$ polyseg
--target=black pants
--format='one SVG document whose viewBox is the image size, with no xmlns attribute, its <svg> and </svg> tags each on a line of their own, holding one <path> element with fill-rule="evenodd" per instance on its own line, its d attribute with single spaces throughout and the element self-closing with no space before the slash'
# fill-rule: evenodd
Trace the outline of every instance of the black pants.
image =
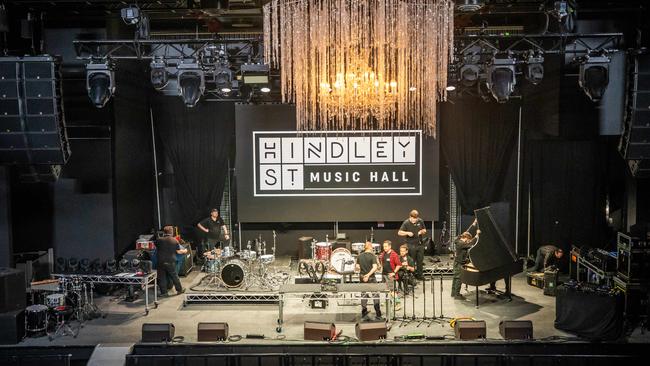
<svg viewBox="0 0 650 366">
<path fill-rule="evenodd" d="M 409 254 L 415 261 L 415 275 L 417 279 L 423 279 L 423 271 L 424 249 L 424 245 L 416 244 L 408 244 L 409 250 Z"/>
<path fill-rule="evenodd" d="M 532 267 L 531 272 L 540 272 L 543 270 L 545 254 L 540 250 L 538 248 L 538 250 L 536 254 L 535 264 L 533 268 Z"/>
<path fill-rule="evenodd" d="M 162 294 L 166 294 L 168 290 L 167 286 L 167 282 L 170 278 L 177 292 L 182 291 L 182 286 L 180 280 L 176 271 L 176 263 L 158 263 L 157 270 L 157 275 L 159 288 Z"/>
<path fill-rule="evenodd" d="M 366 293 L 368 292 L 362 294 L 361 304 L 362 306 L 362 315 L 366 315 L 368 312 L 367 307 L 368 300 L 371 296 L 373 300 L 373 304 L 375 311 L 377 317 L 381 317 L 381 312 L 379 294 L 377 293 Z M 367 283 L 376 283 L 376 279 L 374 275 L 371 275 Z"/>
</svg>

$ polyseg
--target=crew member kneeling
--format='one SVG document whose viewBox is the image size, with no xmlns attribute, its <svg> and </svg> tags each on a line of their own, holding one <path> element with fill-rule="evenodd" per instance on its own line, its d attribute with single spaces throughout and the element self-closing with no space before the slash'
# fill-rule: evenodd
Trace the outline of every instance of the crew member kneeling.
<svg viewBox="0 0 650 366">
<path fill-rule="evenodd" d="M 536 253 L 535 265 L 531 268 L 530 272 L 539 272 L 544 270 L 549 267 L 558 265 L 563 256 L 563 250 L 553 245 L 546 245 L 539 247 Z"/>
<path fill-rule="evenodd" d="M 167 283 L 168 279 L 171 279 L 178 295 L 186 291 L 182 287 L 182 286 L 176 270 L 176 254 L 183 254 L 187 253 L 187 249 L 181 247 L 179 242 L 173 237 L 173 227 L 168 225 L 163 228 L 164 236 L 157 240 L 156 245 L 158 259 L 157 270 L 157 276 L 159 288 L 161 292 L 161 296 L 167 296 Z"/>
</svg>

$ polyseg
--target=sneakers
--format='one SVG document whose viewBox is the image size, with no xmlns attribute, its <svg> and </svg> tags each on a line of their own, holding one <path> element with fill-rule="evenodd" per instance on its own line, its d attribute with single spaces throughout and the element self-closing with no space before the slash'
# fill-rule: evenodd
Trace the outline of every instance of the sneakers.
<svg viewBox="0 0 650 366">
<path fill-rule="evenodd" d="M 465 297 L 461 294 L 456 295 L 452 296 L 453 299 L 456 300 L 465 300 Z"/>
<path fill-rule="evenodd" d="M 176 292 L 176 295 L 180 295 L 184 293 L 185 293 L 186 289 L 185 288 L 181 289 L 182 290 Z"/>
</svg>

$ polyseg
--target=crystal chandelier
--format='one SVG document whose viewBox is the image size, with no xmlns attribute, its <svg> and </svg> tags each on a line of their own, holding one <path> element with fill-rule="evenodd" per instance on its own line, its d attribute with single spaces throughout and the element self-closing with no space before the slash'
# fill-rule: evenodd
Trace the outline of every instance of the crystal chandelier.
<svg viewBox="0 0 650 366">
<path fill-rule="evenodd" d="M 283 101 L 296 103 L 297 130 L 398 129 L 420 129 L 431 136 L 435 134 L 436 112 L 437 101 L 446 99 L 447 69 L 452 56 L 453 36 L 453 2 L 449 0 L 273 0 L 264 6 L 264 49 L 266 61 L 280 70 L 282 86 L 281 91 Z"/>
</svg>

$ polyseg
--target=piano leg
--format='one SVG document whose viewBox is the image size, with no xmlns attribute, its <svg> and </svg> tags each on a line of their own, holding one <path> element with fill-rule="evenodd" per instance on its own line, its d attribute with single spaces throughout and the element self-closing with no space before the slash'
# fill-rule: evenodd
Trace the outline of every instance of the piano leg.
<svg viewBox="0 0 650 366">
<path fill-rule="evenodd" d="M 476 302 L 475 307 L 478 308 L 479 306 L 479 288 L 480 287 L 476 286 L 476 297 L 475 295 Z"/>
</svg>

